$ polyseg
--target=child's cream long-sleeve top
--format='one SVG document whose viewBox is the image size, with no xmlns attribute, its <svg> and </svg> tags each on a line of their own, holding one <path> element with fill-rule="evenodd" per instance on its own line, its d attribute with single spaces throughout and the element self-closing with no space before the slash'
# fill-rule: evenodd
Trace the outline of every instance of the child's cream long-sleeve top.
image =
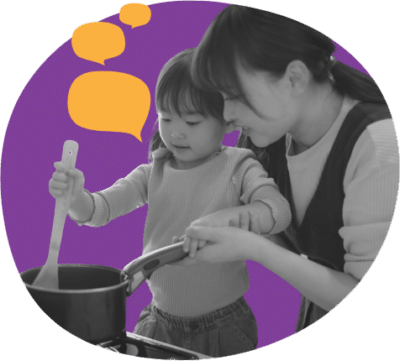
<svg viewBox="0 0 400 361">
<path fill-rule="evenodd" d="M 290 207 L 287 201 L 279 192 L 274 182 L 266 173 L 251 151 L 237 148 L 223 147 L 219 154 L 200 166 L 187 170 L 178 170 L 171 167 L 171 160 L 165 161 L 160 160 L 166 150 L 160 149 L 153 154 L 153 163 L 139 166 L 126 177 L 119 180 L 109 188 L 94 194 L 95 210 L 91 220 L 84 224 L 96 227 L 104 225 L 110 221 L 148 203 L 148 209 L 143 242 L 143 254 L 171 244 L 174 236 L 181 236 L 193 221 L 222 209 L 239 206 L 256 201 L 261 201 L 270 207 L 275 223 L 270 233 L 277 233 L 285 229 L 291 221 Z M 173 315 L 184 317 L 193 317 L 207 313 L 223 307 L 235 301 L 247 291 L 249 283 L 245 261 L 236 261 L 223 264 L 202 264 L 191 267 L 179 267 L 167 265 L 155 271 L 148 282 L 156 306 L 163 311 Z"/>
</svg>

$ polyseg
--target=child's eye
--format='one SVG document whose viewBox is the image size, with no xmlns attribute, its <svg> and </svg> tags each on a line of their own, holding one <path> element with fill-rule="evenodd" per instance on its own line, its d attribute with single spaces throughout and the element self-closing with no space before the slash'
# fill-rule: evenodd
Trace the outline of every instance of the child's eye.
<svg viewBox="0 0 400 361">
<path fill-rule="evenodd" d="M 190 126 L 190 127 L 198 125 L 200 122 L 186 122 L 186 124 Z"/>
<path fill-rule="evenodd" d="M 165 118 L 160 117 L 159 120 L 163 122 L 169 122 L 170 120 L 171 119 Z"/>
</svg>

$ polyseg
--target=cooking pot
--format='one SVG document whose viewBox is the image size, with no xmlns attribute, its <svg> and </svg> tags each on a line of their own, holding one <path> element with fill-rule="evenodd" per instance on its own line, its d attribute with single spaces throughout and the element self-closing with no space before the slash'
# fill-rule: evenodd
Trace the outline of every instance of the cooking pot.
<svg viewBox="0 0 400 361">
<path fill-rule="evenodd" d="M 126 332 L 125 328 L 126 320 L 126 297 L 131 295 L 137 287 L 157 269 L 166 264 L 182 259 L 188 254 L 182 248 L 183 241 L 169 246 L 165 247 L 146 254 L 134 260 L 124 267 L 122 271 L 114 268 L 98 265 L 64 264 L 59 265 L 59 289 L 48 289 L 31 285 L 42 267 L 30 269 L 21 273 L 21 277 L 31 295 L 44 312 L 59 325 L 76 336 L 88 342 L 96 344 L 124 336 Z"/>
</svg>

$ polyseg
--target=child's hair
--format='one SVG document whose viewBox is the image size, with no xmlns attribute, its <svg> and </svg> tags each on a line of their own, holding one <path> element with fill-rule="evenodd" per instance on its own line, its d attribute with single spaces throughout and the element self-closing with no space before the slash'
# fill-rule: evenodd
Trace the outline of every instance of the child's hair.
<svg viewBox="0 0 400 361">
<path fill-rule="evenodd" d="M 191 63 L 195 48 L 190 48 L 176 55 L 167 62 L 163 67 L 158 77 L 155 94 L 156 106 L 157 111 L 176 112 L 180 117 L 183 112 L 191 112 L 195 111 L 205 117 L 210 116 L 224 123 L 223 113 L 224 103 L 222 95 L 218 92 L 214 90 L 202 90 L 197 87 L 192 80 L 190 74 Z M 167 148 L 162 140 L 158 128 L 151 139 L 149 153 L 149 160 L 152 161 L 152 152 L 160 148 Z M 166 159 L 173 155 L 167 153 Z"/>
<path fill-rule="evenodd" d="M 265 11 L 237 5 L 230 5 L 217 16 L 207 30 L 194 55 L 191 72 L 193 78 L 196 84 L 203 89 L 212 89 L 224 92 L 230 97 L 237 97 L 252 108 L 241 87 L 235 65 L 238 60 L 245 69 L 266 71 L 278 79 L 284 74 L 289 63 L 294 60 L 301 60 L 306 65 L 313 76 L 314 81 L 320 83 L 329 82 L 341 93 L 362 101 L 385 103 L 383 95 L 372 78 L 332 58 L 335 46 L 331 39 L 312 28 L 291 19 Z M 243 145 L 245 137 L 241 136 L 239 147 Z"/>
</svg>

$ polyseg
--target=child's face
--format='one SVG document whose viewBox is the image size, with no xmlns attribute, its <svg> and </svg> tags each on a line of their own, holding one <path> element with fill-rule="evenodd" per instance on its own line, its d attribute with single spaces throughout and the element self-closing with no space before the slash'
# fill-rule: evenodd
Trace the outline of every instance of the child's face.
<svg viewBox="0 0 400 361">
<path fill-rule="evenodd" d="M 211 117 L 205 117 L 195 112 L 191 113 L 189 112 L 181 113 L 181 117 L 176 112 L 159 111 L 159 128 L 161 137 L 165 145 L 174 155 L 177 165 L 181 169 L 186 169 L 195 167 L 205 162 L 210 155 L 220 150 L 226 129 L 225 123 Z"/>
</svg>

